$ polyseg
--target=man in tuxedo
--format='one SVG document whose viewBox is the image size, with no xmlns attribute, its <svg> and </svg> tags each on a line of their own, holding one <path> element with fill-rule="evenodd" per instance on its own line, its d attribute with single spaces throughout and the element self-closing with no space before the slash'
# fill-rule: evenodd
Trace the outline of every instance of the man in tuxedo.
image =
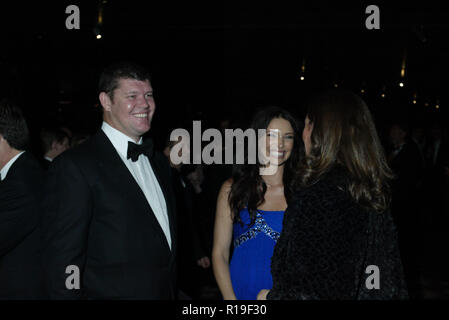
<svg viewBox="0 0 449 320">
<path fill-rule="evenodd" d="M 141 138 L 150 128 L 155 106 L 150 78 L 142 67 L 129 63 L 119 63 L 106 68 L 101 75 L 99 83 L 99 97 L 103 110 L 103 123 L 100 130 L 92 138 L 78 146 L 65 152 L 56 158 L 48 172 L 43 222 L 45 275 L 47 290 L 51 299 L 176 299 L 176 273 L 175 258 L 176 246 L 175 207 L 168 161 L 159 153 L 153 152 L 151 140 Z"/>
<path fill-rule="evenodd" d="M 43 292 L 42 271 L 40 263 L 40 235 L 38 224 L 41 217 L 41 193 L 44 173 L 38 162 L 28 151 L 24 151 L 29 141 L 27 125 L 19 108 L 10 102 L 3 100 L 0 104 L 0 299 L 43 299 Z"/>
</svg>

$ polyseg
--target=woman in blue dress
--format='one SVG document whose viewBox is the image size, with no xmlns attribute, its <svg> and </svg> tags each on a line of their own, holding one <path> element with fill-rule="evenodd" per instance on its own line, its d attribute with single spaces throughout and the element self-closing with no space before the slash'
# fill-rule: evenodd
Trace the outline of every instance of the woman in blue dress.
<svg viewBox="0 0 449 320">
<path fill-rule="evenodd" d="M 214 242 L 212 256 L 212 264 L 216 280 L 224 300 L 256 300 L 258 292 L 265 288 L 271 288 L 272 284 L 270 265 L 274 247 L 282 229 L 283 214 L 286 208 L 289 191 L 290 179 L 293 175 L 294 166 L 299 160 L 303 152 L 303 144 L 300 135 L 301 129 L 299 123 L 289 112 L 277 107 L 270 107 L 261 110 L 254 117 L 250 127 L 255 130 L 257 135 L 259 129 L 266 129 L 266 135 L 258 136 L 257 149 L 259 156 L 256 164 L 252 164 L 247 160 L 244 165 L 237 167 L 233 176 L 223 184 L 218 197 L 214 233 Z"/>
</svg>

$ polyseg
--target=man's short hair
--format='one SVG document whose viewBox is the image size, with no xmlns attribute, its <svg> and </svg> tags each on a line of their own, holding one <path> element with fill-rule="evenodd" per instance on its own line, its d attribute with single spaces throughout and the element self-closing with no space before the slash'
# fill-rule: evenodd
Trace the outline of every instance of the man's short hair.
<svg viewBox="0 0 449 320">
<path fill-rule="evenodd" d="M 6 99 L 0 100 L 0 135 L 8 142 L 9 146 L 17 150 L 25 150 L 29 143 L 29 132 L 27 124 L 21 109 L 17 105 L 11 101 Z"/>
<path fill-rule="evenodd" d="M 113 91 L 118 87 L 119 79 L 132 79 L 142 81 L 152 81 L 149 72 L 143 67 L 135 63 L 126 61 L 124 62 L 115 63 L 105 68 L 102 73 L 100 77 L 99 84 L 99 93 L 104 92 L 108 94 L 113 101 Z"/>
<path fill-rule="evenodd" d="M 66 138 L 67 139 L 70 140 L 68 135 L 62 130 L 57 128 L 43 128 L 41 131 L 40 135 L 42 146 L 43 152 L 46 153 L 52 148 L 52 144 L 55 142 L 62 144 Z"/>
</svg>

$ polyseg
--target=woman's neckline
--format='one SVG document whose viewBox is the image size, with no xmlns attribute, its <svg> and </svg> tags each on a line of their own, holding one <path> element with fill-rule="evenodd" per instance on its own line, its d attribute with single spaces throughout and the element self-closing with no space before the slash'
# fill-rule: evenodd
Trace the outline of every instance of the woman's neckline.
<svg viewBox="0 0 449 320">
<path fill-rule="evenodd" d="M 285 212 L 285 210 L 267 210 L 257 209 L 257 211 L 266 212 Z M 246 209 L 248 209 L 247 207 Z"/>
</svg>

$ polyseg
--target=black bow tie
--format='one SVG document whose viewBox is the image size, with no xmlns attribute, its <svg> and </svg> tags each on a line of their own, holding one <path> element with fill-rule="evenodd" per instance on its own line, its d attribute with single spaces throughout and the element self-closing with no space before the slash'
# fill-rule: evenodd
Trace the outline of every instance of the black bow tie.
<svg viewBox="0 0 449 320">
<path fill-rule="evenodd" d="M 146 155 L 149 158 L 151 158 L 153 154 L 153 143 L 151 139 L 145 139 L 145 141 L 140 145 L 134 143 L 129 141 L 128 143 L 127 158 L 128 160 L 130 157 L 133 162 L 137 161 L 138 157 L 142 154 Z"/>
</svg>

